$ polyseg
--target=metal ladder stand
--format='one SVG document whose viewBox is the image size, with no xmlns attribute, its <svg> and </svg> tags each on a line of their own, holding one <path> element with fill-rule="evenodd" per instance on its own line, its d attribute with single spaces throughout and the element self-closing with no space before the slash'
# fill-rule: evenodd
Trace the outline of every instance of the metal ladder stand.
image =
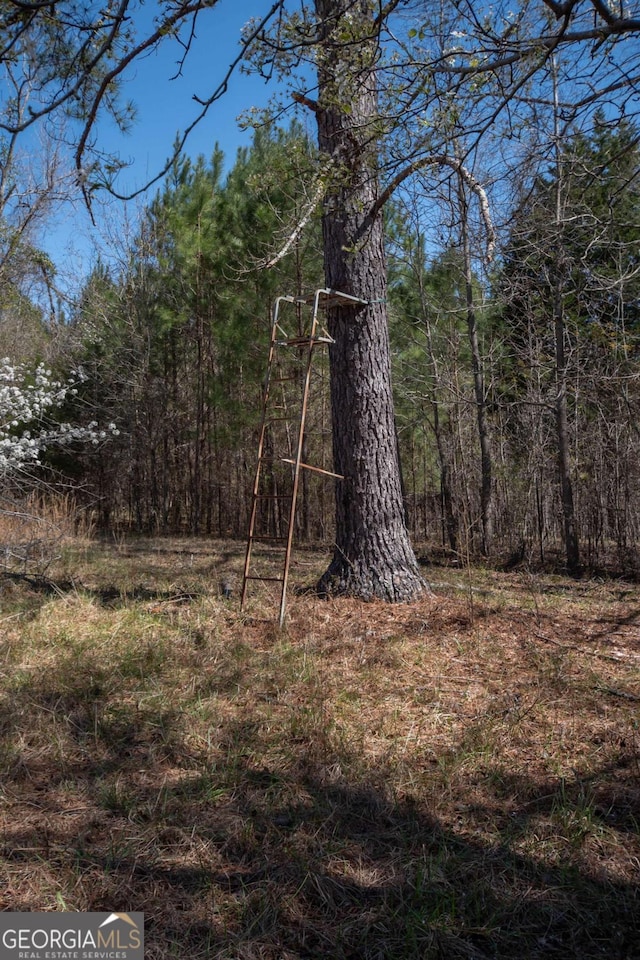
<svg viewBox="0 0 640 960">
<path fill-rule="evenodd" d="M 279 625 L 283 626 L 294 533 L 296 504 L 302 469 L 340 479 L 339 474 L 302 462 L 313 359 L 316 348 L 326 346 L 334 342 L 319 320 L 320 310 L 337 304 L 364 305 L 368 301 L 322 287 L 310 298 L 281 296 L 276 299 L 273 309 L 271 335 L 264 390 L 262 416 L 241 596 L 241 608 L 245 605 L 249 581 L 267 581 L 280 584 Z M 283 551 L 282 573 L 278 576 L 250 573 L 255 547 L 257 543 L 273 545 Z M 298 310 L 311 307 L 311 317 L 307 332 L 291 337 L 283 330 L 280 317 L 283 305 L 292 305 Z M 269 471 L 264 468 L 276 465 L 287 464 L 289 473 L 287 493 L 268 487 Z M 288 447 L 289 456 L 281 456 L 270 448 L 276 442 L 272 434 L 278 423 L 283 430 L 279 441 Z M 285 366 L 282 354 L 293 351 L 297 360 L 297 369 Z M 265 512 L 276 528 L 274 532 L 266 533 L 260 532 Z M 299 391 L 295 401 L 287 400 L 286 384 L 292 384 Z M 277 515 L 284 529 L 281 533 L 273 520 Z M 297 425 L 297 430 L 291 430 L 291 425 Z"/>
</svg>

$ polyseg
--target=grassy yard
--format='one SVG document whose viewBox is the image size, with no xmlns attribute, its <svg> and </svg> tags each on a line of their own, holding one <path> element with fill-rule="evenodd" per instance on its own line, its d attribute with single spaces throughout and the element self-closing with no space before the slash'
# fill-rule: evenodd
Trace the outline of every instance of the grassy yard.
<svg viewBox="0 0 640 960">
<path fill-rule="evenodd" d="M 365 960 L 578 958 L 637 959 L 640 950 L 640 587 L 616 581 L 571 581 L 552 576 L 426 568 L 434 593 L 418 603 L 397 607 L 291 596 L 286 629 L 275 626 L 276 608 L 256 589 L 245 612 L 220 594 L 220 580 L 241 570 L 242 544 L 153 540 L 76 546 L 49 573 L 52 582 L 0 582 L 0 910 L 143 910 L 148 958 L 251 960 Z M 326 558 L 302 552 L 295 580 L 311 581 Z"/>
</svg>

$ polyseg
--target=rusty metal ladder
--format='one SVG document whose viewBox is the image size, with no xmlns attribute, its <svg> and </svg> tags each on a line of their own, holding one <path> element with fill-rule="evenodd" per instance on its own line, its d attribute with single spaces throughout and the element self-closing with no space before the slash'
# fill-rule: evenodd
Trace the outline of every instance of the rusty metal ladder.
<svg viewBox="0 0 640 960">
<path fill-rule="evenodd" d="M 336 304 L 365 305 L 365 300 L 322 287 L 310 298 L 287 296 L 278 297 L 273 306 L 271 335 L 263 396 L 262 414 L 242 586 L 241 609 L 245 605 L 249 582 L 256 580 L 280 584 L 279 626 L 283 627 L 294 534 L 296 506 L 302 469 L 340 480 L 340 475 L 302 461 L 314 353 L 318 347 L 326 347 L 334 342 L 320 321 L 320 311 Z M 278 576 L 251 573 L 255 543 L 269 543 L 283 551 L 282 570 Z M 282 307 L 288 304 L 299 310 L 312 308 L 308 329 L 301 334 L 290 336 L 283 328 L 281 318 Z M 265 467 L 275 463 L 286 464 L 291 467 L 291 485 L 287 493 L 264 490 Z M 274 509 L 284 507 L 284 533 L 263 534 L 257 530 L 260 505 L 266 503 Z M 277 422 L 286 425 L 292 448 L 288 456 L 281 456 L 276 451 L 266 450 L 269 431 Z M 280 356 L 282 349 L 299 350 L 302 366 L 298 373 L 281 372 Z M 302 386 L 297 410 L 291 410 L 283 400 L 285 383 L 296 381 Z M 289 434 L 288 427 L 294 424 L 296 429 Z M 279 386 L 283 395 L 276 396 Z"/>
</svg>

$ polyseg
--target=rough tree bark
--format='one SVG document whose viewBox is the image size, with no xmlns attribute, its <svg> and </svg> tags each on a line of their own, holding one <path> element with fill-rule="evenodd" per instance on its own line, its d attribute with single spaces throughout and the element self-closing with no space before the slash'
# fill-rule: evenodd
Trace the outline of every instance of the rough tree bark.
<svg viewBox="0 0 640 960">
<path fill-rule="evenodd" d="M 375 212 L 378 195 L 376 140 L 377 102 L 375 25 L 368 0 L 315 0 L 321 33 L 318 60 L 318 102 L 316 111 L 320 151 L 328 159 L 331 172 L 323 207 L 323 238 L 327 287 L 366 300 L 366 306 L 337 305 L 329 309 L 328 328 L 335 342 L 330 349 L 332 423 L 335 471 L 345 478 L 336 482 L 336 545 L 333 560 L 320 582 L 321 592 L 389 601 L 409 601 L 425 588 L 406 529 L 394 420 L 387 318 L 387 282 L 381 211 Z"/>
</svg>

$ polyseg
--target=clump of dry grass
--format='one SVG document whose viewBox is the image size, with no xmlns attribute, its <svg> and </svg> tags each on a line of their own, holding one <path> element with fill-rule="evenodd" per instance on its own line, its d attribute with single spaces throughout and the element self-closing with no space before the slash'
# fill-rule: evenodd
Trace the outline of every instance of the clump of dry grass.
<svg viewBox="0 0 640 960">
<path fill-rule="evenodd" d="M 59 494 L 52 491 L 36 491 L 21 497 L 17 494 L 12 497 L 6 495 L 0 496 L 0 572 L 41 577 L 54 562 L 60 560 L 66 545 L 72 543 L 76 551 L 81 540 L 88 540 L 92 532 L 91 524 L 85 512 L 80 509 L 74 497 L 68 494 Z"/>
<path fill-rule="evenodd" d="M 431 597 L 400 607 L 291 596 L 286 630 L 275 628 L 275 607 L 258 591 L 244 614 L 219 592 L 219 580 L 242 569 L 242 545 L 193 541 L 134 541 L 85 550 L 59 592 L 33 595 L 23 583 L 4 606 L 0 693 L 0 765 L 2 773 L 0 908 L 7 910 L 145 910 L 149 958 L 436 958 L 634 958 L 640 931 L 636 885 L 640 860 L 639 813 L 640 592 L 614 584 L 571 585 L 559 579 L 450 571 Z M 305 575 L 323 558 L 308 554 Z"/>
</svg>

